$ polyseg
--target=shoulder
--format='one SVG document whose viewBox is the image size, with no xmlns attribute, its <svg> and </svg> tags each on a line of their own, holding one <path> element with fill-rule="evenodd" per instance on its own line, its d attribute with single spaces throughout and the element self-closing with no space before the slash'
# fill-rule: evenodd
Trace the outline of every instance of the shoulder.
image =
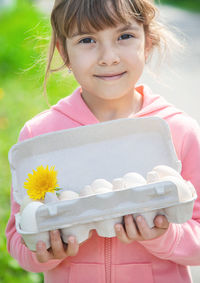
<svg viewBox="0 0 200 283">
<path fill-rule="evenodd" d="M 50 123 L 52 119 L 52 113 L 51 109 L 48 109 L 38 114 L 26 122 L 22 129 L 21 130 L 19 136 L 19 141 L 20 141 L 36 136 L 35 131 L 39 133 L 43 133 L 44 129 L 43 129 L 46 125 Z"/>
<path fill-rule="evenodd" d="M 19 141 L 20 141 L 40 135 L 55 131 L 66 129 L 77 126 L 79 125 L 69 117 L 61 112 L 58 111 L 53 107 L 50 108 L 38 114 L 31 119 L 26 122 L 20 133 L 19 137 Z"/>
<path fill-rule="evenodd" d="M 83 107 L 83 103 L 80 94 L 80 87 L 78 87 L 73 93 L 63 98 L 50 108 L 40 113 L 28 121 L 25 125 L 20 135 L 23 135 L 23 132 L 25 132 L 27 137 L 28 138 L 47 133 L 54 131 L 57 131 L 74 127 L 80 126 L 80 120 L 79 116 L 81 116 L 81 111 Z M 77 115 L 77 108 L 80 108 Z"/>
<path fill-rule="evenodd" d="M 172 136 L 173 142 L 175 146 L 177 154 L 182 163 L 187 163 L 191 165 L 192 160 L 190 159 L 196 160 L 196 164 L 198 158 L 200 162 L 200 128 L 198 122 L 187 114 L 183 113 L 170 118 L 169 120 L 169 124 Z"/>
<path fill-rule="evenodd" d="M 170 116 L 165 119 L 169 126 L 174 146 L 175 146 L 176 152 L 181 161 L 188 150 L 191 151 L 193 147 L 193 150 L 197 150 L 200 145 L 200 129 L 199 125 L 197 121 L 187 114 L 181 111 L 175 111 L 173 115 Z"/>
<path fill-rule="evenodd" d="M 176 132 L 183 137 L 184 135 L 184 137 L 192 135 L 199 135 L 200 131 L 200 129 L 199 125 L 197 121 L 187 114 L 183 112 L 181 114 L 181 112 L 176 115 L 172 116 L 167 119 L 169 121 L 167 121 L 171 129 L 171 130 Z"/>
</svg>

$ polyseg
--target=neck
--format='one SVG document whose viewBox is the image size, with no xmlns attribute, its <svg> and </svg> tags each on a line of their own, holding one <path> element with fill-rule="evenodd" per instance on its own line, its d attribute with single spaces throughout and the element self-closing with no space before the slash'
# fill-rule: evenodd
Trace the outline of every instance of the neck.
<svg viewBox="0 0 200 283">
<path fill-rule="evenodd" d="M 100 122 L 122 118 L 127 118 L 138 112 L 142 108 L 142 104 L 143 100 L 141 94 L 136 91 L 137 90 L 133 90 L 128 94 L 123 96 L 123 97 L 116 99 L 109 100 L 107 99 L 102 99 L 98 97 L 94 96 L 88 96 L 83 90 L 82 97 L 83 99 L 91 111 Z"/>
</svg>

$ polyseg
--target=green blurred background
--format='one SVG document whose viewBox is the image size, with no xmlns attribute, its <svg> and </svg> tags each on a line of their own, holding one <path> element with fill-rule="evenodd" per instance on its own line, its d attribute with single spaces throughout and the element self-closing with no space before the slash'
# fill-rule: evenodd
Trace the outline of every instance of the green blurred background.
<svg viewBox="0 0 200 283">
<path fill-rule="evenodd" d="M 43 85 L 46 57 L 50 33 L 50 27 L 48 18 L 33 7 L 31 1 L 19 0 L 14 6 L 4 9 L 0 5 L 0 104 L 0 194 L 0 282 L 6 283 L 17 282 L 23 283 L 32 282 L 43 282 L 43 277 L 40 275 L 26 272 L 21 269 L 15 260 L 11 258 L 6 249 L 6 241 L 4 233 L 10 212 L 10 194 L 11 176 L 7 157 L 9 148 L 17 142 L 19 131 L 27 120 L 48 107 L 43 95 Z M 52 105 L 59 99 L 65 96 L 77 85 L 73 78 L 68 76 L 63 71 L 62 73 L 53 75 L 48 84 L 49 100 Z"/>
<path fill-rule="evenodd" d="M 7 157 L 9 148 L 17 142 L 19 131 L 27 120 L 48 107 L 43 95 L 43 86 L 46 58 L 50 34 L 50 26 L 48 17 L 40 12 L 35 6 L 34 1 L 28 0 L 18 0 L 13 1 L 14 4 L 7 7 L 4 5 L 6 1 L 0 0 L 0 161 L 0 226 L 0 282 L 5 283 L 18 282 L 23 283 L 32 282 L 36 283 L 43 282 L 43 275 L 39 274 L 29 273 L 21 269 L 15 260 L 11 258 L 6 249 L 5 229 L 10 213 L 10 194 L 11 176 Z M 52 75 L 48 83 L 48 95 L 50 104 L 53 104 L 61 98 L 72 92 L 77 85 L 73 77 L 64 72 Z M 182 8 L 200 12 L 200 0 L 195 0 L 191 1 L 185 0 L 165 0 L 157 2 L 179 6 Z M 56 66 L 62 65 L 58 60 L 54 62 Z"/>
</svg>

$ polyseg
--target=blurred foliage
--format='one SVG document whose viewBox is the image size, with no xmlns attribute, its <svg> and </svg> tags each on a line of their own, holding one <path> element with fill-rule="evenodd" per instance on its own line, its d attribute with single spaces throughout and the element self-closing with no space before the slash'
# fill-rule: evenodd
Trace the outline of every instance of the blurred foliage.
<svg viewBox="0 0 200 283">
<path fill-rule="evenodd" d="M 181 8 L 192 11 L 196 12 L 200 12 L 200 0 L 156 0 L 157 3 L 163 4 L 167 4 Z"/>
<path fill-rule="evenodd" d="M 50 29 L 49 21 L 44 15 L 39 13 L 31 3 L 31 1 L 25 0 L 18 0 L 15 6 L 6 10 L 1 9 L 0 14 L 0 161 L 0 217 L 1 221 L 0 228 L 0 282 L 5 283 L 17 282 L 24 283 L 36 283 L 43 282 L 43 274 L 30 273 L 23 270 L 18 264 L 8 253 L 6 247 L 5 229 L 10 213 L 10 194 L 11 176 L 8 161 L 8 151 L 13 144 L 17 142 L 17 138 L 20 130 L 26 121 L 45 109 L 48 108 L 46 101 L 42 95 L 43 91 L 42 87 L 44 78 L 46 58 L 49 43 Z M 48 87 L 49 100 L 52 105 L 61 98 L 72 92 L 77 84 L 73 78 L 63 73 L 53 75 L 49 80 Z M 56 63 L 61 65 L 61 62 Z"/>
</svg>

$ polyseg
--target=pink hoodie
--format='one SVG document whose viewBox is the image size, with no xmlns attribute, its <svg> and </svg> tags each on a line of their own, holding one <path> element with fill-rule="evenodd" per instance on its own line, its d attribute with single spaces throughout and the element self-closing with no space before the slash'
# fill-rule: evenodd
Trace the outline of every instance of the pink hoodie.
<svg viewBox="0 0 200 283">
<path fill-rule="evenodd" d="M 176 282 L 177 283 L 188 283 L 192 281 L 186 265 L 200 265 L 200 203 L 199 199 L 200 191 L 200 130 L 198 124 L 191 118 L 168 103 L 158 95 L 153 95 L 148 87 L 144 86 L 140 86 L 136 89 L 143 97 L 143 105 L 141 110 L 132 117 L 158 116 L 166 120 L 170 127 L 174 144 L 178 157 L 182 163 L 182 175 L 186 180 L 190 180 L 197 190 L 198 198 L 195 203 L 193 218 L 186 223 L 182 224 L 170 224 L 169 228 L 165 234 L 156 239 L 128 244 L 121 243 L 117 238 L 103 238 L 94 233 L 91 239 L 84 243 L 80 248 L 78 255 L 74 257 L 69 257 L 64 260 L 51 260 L 46 263 L 39 263 L 36 258 L 35 254 L 22 245 L 20 239 L 20 235 L 16 232 L 14 215 L 19 211 L 19 206 L 14 200 L 11 192 L 11 200 L 12 212 L 6 230 L 8 250 L 13 257 L 17 259 L 22 268 L 32 272 L 44 272 L 45 278 L 45 282 L 52 283 L 58 282 L 63 283 L 69 282 L 76 283 L 82 282 L 87 283 L 168 283 Z M 26 123 L 20 134 L 19 141 L 49 132 L 81 126 L 83 125 L 94 124 L 99 122 L 81 98 L 81 88 L 78 88 L 72 95 L 59 101 L 56 105 L 38 115 Z"/>
</svg>

